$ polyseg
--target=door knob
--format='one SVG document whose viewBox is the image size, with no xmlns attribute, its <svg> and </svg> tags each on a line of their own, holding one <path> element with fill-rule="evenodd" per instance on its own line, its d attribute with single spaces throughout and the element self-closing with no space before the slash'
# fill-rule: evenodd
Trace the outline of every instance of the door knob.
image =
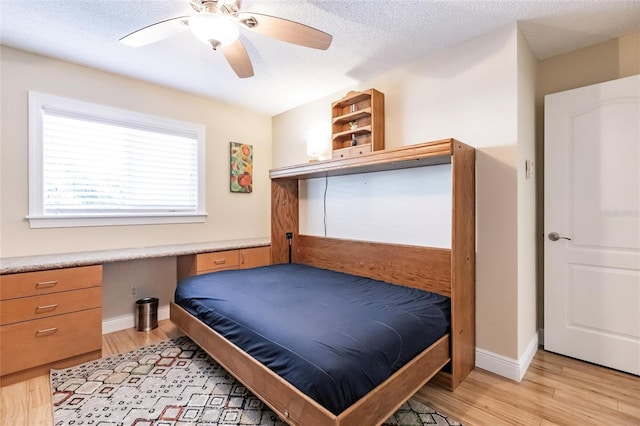
<svg viewBox="0 0 640 426">
<path fill-rule="evenodd" d="M 571 238 L 565 237 L 560 236 L 557 232 L 552 232 L 548 234 L 548 236 L 549 240 L 553 241 L 557 241 L 561 239 L 565 239 L 571 241 Z"/>
</svg>

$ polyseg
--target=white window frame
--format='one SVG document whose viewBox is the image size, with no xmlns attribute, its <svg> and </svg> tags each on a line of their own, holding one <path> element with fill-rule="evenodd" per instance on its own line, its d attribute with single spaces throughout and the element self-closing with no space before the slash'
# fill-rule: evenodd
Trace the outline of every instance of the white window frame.
<svg viewBox="0 0 640 426">
<path fill-rule="evenodd" d="M 204 222 L 207 218 L 205 196 L 205 126 L 96 104 L 30 91 L 28 95 L 29 107 L 29 135 L 28 139 L 29 159 L 29 212 L 27 218 L 31 228 L 81 227 L 88 226 L 167 224 Z M 45 214 L 43 196 L 43 116 L 44 112 L 54 112 L 73 117 L 90 119 L 148 130 L 153 130 L 187 136 L 198 139 L 197 155 L 198 183 L 197 208 L 192 212 L 130 213 Z"/>
</svg>

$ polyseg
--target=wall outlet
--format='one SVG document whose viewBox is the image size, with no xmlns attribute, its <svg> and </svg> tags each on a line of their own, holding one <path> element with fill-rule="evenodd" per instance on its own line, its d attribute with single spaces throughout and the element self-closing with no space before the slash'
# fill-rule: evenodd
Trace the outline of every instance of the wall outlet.
<svg viewBox="0 0 640 426">
<path fill-rule="evenodd" d="M 135 286 L 131 286 L 130 289 L 130 297 L 134 297 L 137 296 L 137 287 Z"/>
</svg>

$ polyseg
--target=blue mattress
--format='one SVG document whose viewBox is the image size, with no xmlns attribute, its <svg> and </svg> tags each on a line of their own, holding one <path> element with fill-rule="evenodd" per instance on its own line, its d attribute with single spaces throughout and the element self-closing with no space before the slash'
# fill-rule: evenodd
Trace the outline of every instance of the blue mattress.
<svg viewBox="0 0 640 426">
<path fill-rule="evenodd" d="M 180 282 L 175 293 L 175 302 L 273 371 L 336 415 L 340 413 L 449 331 L 450 299 L 436 294 L 365 278 L 297 264 L 283 264 L 236 271 L 223 271 L 191 277 Z"/>
</svg>

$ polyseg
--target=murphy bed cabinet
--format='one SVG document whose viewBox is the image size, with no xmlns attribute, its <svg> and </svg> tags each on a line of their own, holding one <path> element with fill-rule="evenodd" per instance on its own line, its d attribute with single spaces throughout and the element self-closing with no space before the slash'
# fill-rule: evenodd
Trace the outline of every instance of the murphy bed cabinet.
<svg viewBox="0 0 640 426">
<path fill-rule="evenodd" d="M 251 268 L 270 264 L 271 255 L 269 246 L 258 247 L 194 254 L 177 256 L 177 277 L 178 281 L 188 277 L 216 271 Z"/>
<path fill-rule="evenodd" d="M 350 92 L 341 99 L 332 104 L 332 158 L 343 158 L 363 155 L 375 151 L 384 150 L 384 94 L 374 89 L 369 89 L 361 92 Z"/>
<path fill-rule="evenodd" d="M 298 180 L 420 167 L 451 163 L 452 197 L 450 268 L 448 272 L 451 283 L 451 361 L 446 370 L 438 373 L 432 380 L 453 391 L 475 366 L 475 149 L 454 139 L 446 139 L 374 152 L 355 157 L 335 158 L 318 162 L 284 167 L 271 170 L 271 260 L 273 264 L 287 263 L 290 255 L 295 263 L 299 256 L 298 249 L 310 236 L 299 234 L 299 201 Z M 341 257 L 337 262 L 339 266 L 349 267 L 348 272 L 358 271 L 357 275 L 367 276 L 366 260 L 356 253 L 352 256 Z M 287 233 L 293 234 L 291 244 L 286 237 Z"/>
<path fill-rule="evenodd" d="M 0 275 L 0 381 L 3 386 L 46 373 L 51 368 L 62 368 L 99 358 L 102 350 L 102 265 L 88 266 Z"/>
</svg>

